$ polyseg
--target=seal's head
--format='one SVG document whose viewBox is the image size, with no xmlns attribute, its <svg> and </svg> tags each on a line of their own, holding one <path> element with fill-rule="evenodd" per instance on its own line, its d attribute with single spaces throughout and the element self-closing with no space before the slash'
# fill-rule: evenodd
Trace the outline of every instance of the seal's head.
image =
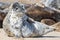
<svg viewBox="0 0 60 40">
<path fill-rule="evenodd" d="M 17 2 L 16 2 L 12 4 L 11 3 L 10 9 L 13 9 L 14 11 L 21 12 L 25 12 L 25 5 L 21 3 Z"/>
</svg>

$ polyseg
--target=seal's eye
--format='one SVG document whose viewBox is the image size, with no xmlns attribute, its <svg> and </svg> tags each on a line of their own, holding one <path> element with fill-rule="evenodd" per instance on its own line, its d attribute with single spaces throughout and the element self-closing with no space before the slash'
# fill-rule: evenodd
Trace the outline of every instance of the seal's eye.
<svg viewBox="0 0 60 40">
<path fill-rule="evenodd" d="M 16 9 L 17 10 L 18 10 L 17 6 Z"/>
</svg>

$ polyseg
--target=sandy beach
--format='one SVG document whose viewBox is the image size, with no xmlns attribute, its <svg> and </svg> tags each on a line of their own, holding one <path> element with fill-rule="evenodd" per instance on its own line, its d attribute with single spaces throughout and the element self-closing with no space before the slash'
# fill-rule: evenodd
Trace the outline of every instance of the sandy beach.
<svg viewBox="0 0 60 40">
<path fill-rule="evenodd" d="M 60 32 L 54 32 L 54 31 L 47 34 L 41 37 L 37 37 L 31 38 L 21 38 L 9 37 L 7 36 L 3 29 L 0 29 L 0 40 L 60 40 Z"/>
</svg>

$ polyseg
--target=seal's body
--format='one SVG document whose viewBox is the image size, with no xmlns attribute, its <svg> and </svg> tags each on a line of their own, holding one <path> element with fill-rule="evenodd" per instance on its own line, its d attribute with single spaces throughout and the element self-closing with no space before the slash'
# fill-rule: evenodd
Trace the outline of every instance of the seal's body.
<svg viewBox="0 0 60 40">
<path fill-rule="evenodd" d="M 21 35 L 20 31 L 20 27 L 22 27 L 22 24 L 24 19 L 25 21 L 27 18 L 28 17 L 24 14 L 22 10 L 25 10 L 21 8 L 23 6 L 18 4 L 19 3 L 14 3 L 13 6 L 13 8 L 9 10 L 8 14 L 7 15 L 4 20 L 3 25 L 4 30 L 8 33 L 9 36 L 14 36 L 15 35 L 16 36 L 20 36 Z M 19 8 L 20 6 L 20 10 Z M 11 33 L 12 33 L 12 34 L 11 35 Z M 23 20 L 22 20 L 22 19 L 23 19 Z"/>
<path fill-rule="evenodd" d="M 24 9 L 24 5 L 18 3 L 14 3 L 12 6 L 11 8 L 10 6 L 10 9 L 8 13 L 3 22 L 3 28 L 8 35 L 9 36 L 22 37 L 28 37 L 37 36 L 41 36 L 49 32 L 54 30 L 54 28 L 50 27 L 49 26 L 39 22 L 33 20 L 28 17 L 25 13 L 26 11 Z"/>
</svg>

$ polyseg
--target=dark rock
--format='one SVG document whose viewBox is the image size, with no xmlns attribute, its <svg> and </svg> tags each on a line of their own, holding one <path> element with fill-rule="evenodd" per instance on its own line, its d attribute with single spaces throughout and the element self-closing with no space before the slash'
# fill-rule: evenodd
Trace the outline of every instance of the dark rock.
<svg viewBox="0 0 60 40">
<path fill-rule="evenodd" d="M 2 28 L 2 22 L 4 21 L 0 21 L 0 28 Z"/>
<path fill-rule="evenodd" d="M 10 3 L 5 2 L 7 3 L 1 2 L 0 3 L 0 10 L 4 10 L 4 9 L 9 7 L 10 5 Z"/>
<path fill-rule="evenodd" d="M 27 15 L 28 16 L 37 21 L 41 21 L 43 19 L 51 19 L 55 21 L 55 22 L 59 22 L 60 20 L 60 10 L 56 9 L 51 7 L 52 8 L 48 7 L 43 8 L 38 6 L 33 6 L 29 8 L 28 8 L 26 13 Z"/>
<path fill-rule="evenodd" d="M 52 17 L 53 16 L 51 15 L 55 13 L 51 10 L 50 12 L 49 9 L 45 10 L 47 9 L 37 6 L 33 6 L 27 9 L 27 14 L 26 12 L 27 16 L 28 16 L 32 18 L 37 21 L 41 21 L 41 19 L 48 19 Z"/>
<path fill-rule="evenodd" d="M 2 24 L 5 17 L 7 13 L 1 12 L 0 13 L 0 28 L 2 28 Z"/>
</svg>

